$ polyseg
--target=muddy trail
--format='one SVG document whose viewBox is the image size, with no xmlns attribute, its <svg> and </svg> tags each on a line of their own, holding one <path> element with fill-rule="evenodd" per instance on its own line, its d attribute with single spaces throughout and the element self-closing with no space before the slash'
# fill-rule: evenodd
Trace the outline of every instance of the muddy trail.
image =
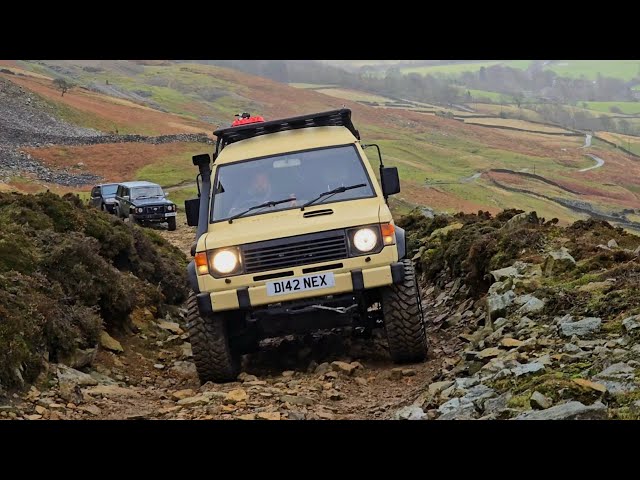
<svg viewBox="0 0 640 480">
<path fill-rule="evenodd" d="M 85 373 L 57 364 L 50 364 L 50 376 L 58 378 L 51 388 L 33 387 L 27 394 L 15 399 L 15 405 L 1 414 L 11 418 L 44 419 L 389 419 L 398 417 L 398 410 L 412 403 L 434 380 L 435 372 L 447 364 L 446 352 L 453 354 L 461 341 L 454 335 L 437 330 L 435 321 L 447 310 L 441 298 L 435 299 L 432 291 L 423 293 L 423 304 L 427 313 L 430 346 L 429 359 L 423 363 L 399 366 L 392 363 L 386 351 L 386 340 L 382 331 L 376 331 L 372 337 L 362 338 L 348 329 L 263 341 L 261 351 L 243 358 L 243 371 L 236 382 L 221 384 L 208 383 L 201 386 L 197 377 L 184 321 L 186 310 L 181 309 L 179 315 L 159 321 L 149 312 L 135 321 L 133 332 L 115 336 L 115 342 L 103 342 L 90 367 L 82 369 Z M 159 227 L 155 230 L 187 254 L 193 239 L 193 230 L 181 218 L 177 231 L 169 232 Z"/>
</svg>

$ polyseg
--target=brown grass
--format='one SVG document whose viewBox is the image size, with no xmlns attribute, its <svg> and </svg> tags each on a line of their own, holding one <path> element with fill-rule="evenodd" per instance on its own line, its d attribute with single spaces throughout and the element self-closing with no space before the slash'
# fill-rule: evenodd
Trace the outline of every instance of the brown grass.
<svg viewBox="0 0 640 480">
<path fill-rule="evenodd" d="M 132 131 L 160 135 L 160 134 L 193 133 L 195 127 L 200 132 L 209 132 L 213 130 L 212 126 L 206 123 L 159 111 L 122 99 L 115 98 L 78 88 L 73 89 L 63 97 L 52 85 L 50 80 L 21 77 L 12 78 L 11 81 L 40 95 L 49 100 L 101 118 L 115 127 L 127 127 Z"/>
<path fill-rule="evenodd" d="M 72 171 L 80 161 L 85 164 L 82 168 L 102 176 L 108 181 L 121 181 L 130 180 L 140 168 L 160 161 L 164 158 L 185 154 L 185 169 L 192 168 L 189 161 L 190 157 L 185 153 L 195 146 L 191 143 L 176 143 L 155 145 L 139 143 L 121 143 L 83 146 L 58 146 L 43 148 L 25 148 L 24 150 L 51 167 L 68 168 Z"/>
</svg>

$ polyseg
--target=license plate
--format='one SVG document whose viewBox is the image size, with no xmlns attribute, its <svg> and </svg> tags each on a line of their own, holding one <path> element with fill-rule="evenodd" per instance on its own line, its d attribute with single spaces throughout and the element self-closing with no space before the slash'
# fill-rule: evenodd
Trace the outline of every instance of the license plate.
<svg viewBox="0 0 640 480">
<path fill-rule="evenodd" d="M 330 272 L 329 273 L 317 274 L 305 276 L 290 278 L 271 282 L 267 282 L 267 295 L 272 296 L 281 295 L 303 291 L 323 289 L 333 287 L 335 284 L 334 274 Z"/>
<path fill-rule="evenodd" d="M 165 213 L 165 217 L 174 217 L 176 216 L 176 212 L 171 212 L 173 213 Z"/>
</svg>

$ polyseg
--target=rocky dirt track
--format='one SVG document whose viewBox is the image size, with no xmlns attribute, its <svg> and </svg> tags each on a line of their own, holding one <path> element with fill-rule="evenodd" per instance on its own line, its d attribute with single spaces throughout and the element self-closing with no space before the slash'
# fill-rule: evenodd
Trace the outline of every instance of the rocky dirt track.
<svg viewBox="0 0 640 480">
<path fill-rule="evenodd" d="M 446 335 L 430 335 L 431 359 L 425 363 L 399 366 L 393 365 L 387 355 L 382 334 L 368 339 L 357 338 L 348 331 L 337 331 L 303 337 L 291 337 L 265 344 L 259 353 L 245 357 L 243 372 L 235 383 L 199 385 L 182 317 L 157 320 L 148 311 L 133 318 L 134 333 L 114 339 L 104 335 L 97 352 L 86 352 L 88 358 L 78 358 L 77 369 L 52 363 L 48 377 L 51 388 L 41 385 L 34 387 L 25 395 L 14 399 L 14 405 L 0 407 L 0 416 L 7 418 L 46 419 L 372 419 L 394 418 L 400 408 L 411 403 L 430 383 L 436 369 L 445 361 L 442 351 L 452 351 Z M 187 253 L 193 233 L 184 223 L 174 232 L 159 232 Z M 436 317 L 436 311 L 427 309 L 430 320 Z M 425 306 L 433 299 L 424 298 Z"/>
</svg>

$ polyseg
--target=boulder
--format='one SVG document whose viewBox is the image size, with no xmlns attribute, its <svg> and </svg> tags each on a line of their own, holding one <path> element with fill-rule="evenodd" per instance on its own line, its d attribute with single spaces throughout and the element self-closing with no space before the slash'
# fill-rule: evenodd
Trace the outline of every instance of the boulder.
<svg viewBox="0 0 640 480">
<path fill-rule="evenodd" d="M 570 402 L 554 406 L 544 410 L 536 411 L 530 411 L 522 413 L 514 418 L 516 420 L 599 420 L 607 418 L 607 408 L 602 402 L 596 402 L 592 405 L 588 406 L 576 401 L 570 401 Z"/>
<path fill-rule="evenodd" d="M 531 313 L 535 313 L 540 311 L 544 308 L 545 302 L 531 295 L 527 294 L 518 297 L 514 299 L 514 303 L 522 306 L 518 309 L 517 313 L 521 315 L 525 315 Z"/>
<path fill-rule="evenodd" d="M 416 406 L 406 406 L 401 408 L 393 414 L 393 419 L 398 420 L 421 420 L 426 417 L 425 412 L 420 407 Z"/>
<path fill-rule="evenodd" d="M 562 247 L 558 250 L 549 252 L 545 260 L 543 267 L 544 275 L 548 276 L 568 270 L 574 267 L 576 264 L 575 260 L 565 247 Z"/>
<path fill-rule="evenodd" d="M 516 297 L 515 293 L 509 289 L 508 291 L 502 294 L 488 295 L 486 298 L 487 311 L 489 316 L 490 316 L 491 320 L 496 319 L 501 316 L 505 314 L 507 309 L 514 301 Z"/>
<path fill-rule="evenodd" d="M 571 337 L 575 335 L 579 337 L 588 335 L 599 332 L 601 327 L 602 322 L 600 318 L 592 317 L 587 317 L 582 320 L 573 322 L 564 322 L 560 324 L 560 330 L 562 335 L 566 337 Z"/>
</svg>

